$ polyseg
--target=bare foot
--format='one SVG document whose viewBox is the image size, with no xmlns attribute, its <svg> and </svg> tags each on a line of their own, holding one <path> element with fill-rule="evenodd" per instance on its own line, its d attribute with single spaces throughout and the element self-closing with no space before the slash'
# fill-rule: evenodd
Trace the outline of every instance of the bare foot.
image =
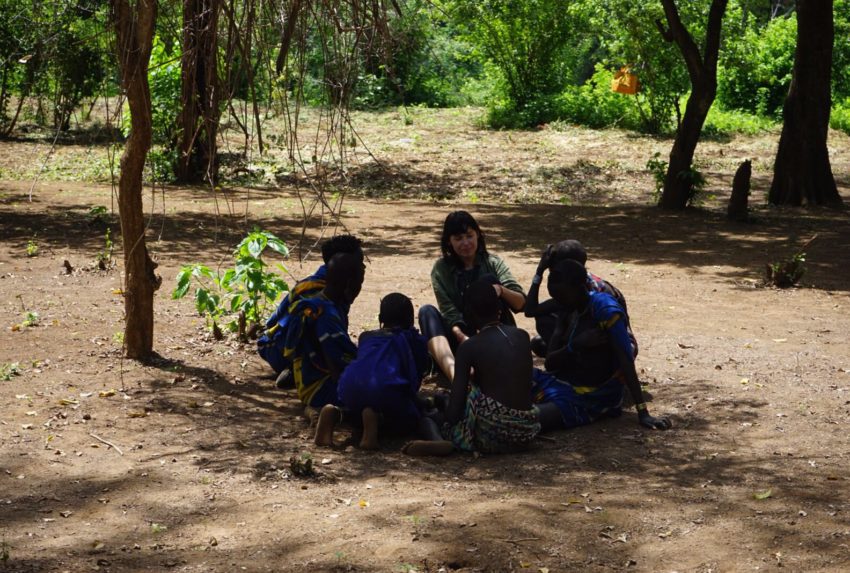
<svg viewBox="0 0 850 573">
<path fill-rule="evenodd" d="M 379 448 L 378 435 L 378 426 L 379 422 L 377 414 L 370 408 L 365 408 L 362 412 L 362 416 L 363 432 L 359 447 L 366 450 L 376 450 Z"/>
<path fill-rule="evenodd" d="M 420 440 L 414 440 L 404 445 L 402 449 L 403 453 L 413 456 L 448 456 L 453 452 L 454 448 L 452 442 L 443 440 L 438 441 Z"/>
<path fill-rule="evenodd" d="M 335 405 L 329 404 L 324 406 L 318 416 L 314 441 L 317 446 L 329 447 L 333 447 L 333 438 L 334 428 L 339 419 L 339 412 Z"/>
</svg>

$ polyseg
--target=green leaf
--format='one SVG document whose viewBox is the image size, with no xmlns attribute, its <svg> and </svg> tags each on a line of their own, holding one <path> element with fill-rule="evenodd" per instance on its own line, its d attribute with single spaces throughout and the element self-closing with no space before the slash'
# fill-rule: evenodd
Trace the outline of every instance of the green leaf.
<svg viewBox="0 0 850 573">
<path fill-rule="evenodd" d="M 765 500 L 771 497 L 772 495 L 772 491 L 771 489 L 767 489 L 767 490 L 759 492 L 754 493 L 753 495 L 754 499 L 759 500 Z"/>
<path fill-rule="evenodd" d="M 191 269 L 184 267 L 178 275 L 177 280 L 177 285 L 172 294 L 172 299 L 178 299 L 182 298 L 187 294 L 192 276 Z"/>
<path fill-rule="evenodd" d="M 285 257 L 289 257 L 289 250 L 283 241 L 272 235 L 268 238 L 268 247 Z"/>
</svg>

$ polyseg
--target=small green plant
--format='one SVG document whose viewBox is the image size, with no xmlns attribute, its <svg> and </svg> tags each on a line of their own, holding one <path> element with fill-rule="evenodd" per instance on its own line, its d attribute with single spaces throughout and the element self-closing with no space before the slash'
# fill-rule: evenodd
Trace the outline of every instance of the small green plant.
<svg viewBox="0 0 850 573">
<path fill-rule="evenodd" d="M 39 322 L 39 316 L 37 312 L 31 311 L 27 311 L 24 316 L 24 319 L 21 324 L 22 327 L 33 327 L 38 326 Z"/>
<path fill-rule="evenodd" d="M 106 270 L 111 268 L 113 251 L 114 246 L 111 237 L 110 229 L 106 228 L 105 237 L 104 249 L 99 252 L 96 256 L 97 267 L 101 270 Z"/>
<path fill-rule="evenodd" d="M 311 453 L 304 453 L 299 457 L 295 456 L 291 456 L 289 460 L 290 470 L 293 476 L 300 477 L 311 477 L 315 475 L 315 471 L 313 465 L 313 459 Z"/>
<path fill-rule="evenodd" d="M 151 523 L 151 532 L 154 534 L 159 534 L 164 532 L 168 530 L 168 527 L 162 524 L 156 523 Z"/>
<path fill-rule="evenodd" d="M 118 346 L 123 346 L 124 340 L 124 332 L 122 331 L 117 331 L 113 334 L 112 339 L 113 343 L 117 345 Z"/>
<path fill-rule="evenodd" d="M 39 247 L 37 243 L 35 238 L 33 238 L 27 241 L 26 252 L 27 257 L 34 257 L 38 255 L 39 251 Z"/>
<path fill-rule="evenodd" d="M 678 179 L 685 181 L 689 191 L 687 204 L 693 206 L 702 204 L 707 197 L 703 193 L 705 185 L 705 179 L 701 172 L 693 167 L 682 171 L 677 175 Z"/>
<path fill-rule="evenodd" d="M 766 282 L 779 288 L 789 288 L 797 284 L 805 273 L 806 269 L 805 264 L 806 256 L 806 252 L 798 252 L 788 259 L 766 264 Z"/>
<path fill-rule="evenodd" d="M 656 152 L 651 159 L 647 161 L 646 166 L 647 170 L 652 174 L 655 184 L 655 188 L 653 194 L 653 202 L 657 203 L 660 198 L 663 189 L 668 163 L 661 159 L 661 152 Z"/>
<path fill-rule="evenodd" d="M 103 225 L 108 223 L 109 214 L 108 207 L 101 205 L 97 205 L 90 208 L 86 216 L 87 221 L 91 225 Z"/>
<path fill-rule="evenodd" d="M 18 362 L 12 363 L 3 363 L 0 367 L 0 380 L 5 381 L 9 381 L 12 377 L 21 375 L 22 371 Z"/>
<path fill-rule="evenodd" d="M 0 562 L 2 562 L 5 568 L 6 563 L 9 561 L 10 557 L 11 546 L 7 543 L 5 539 L 0 543 Z"/>
<path fill-rule="evenodd" d="M 267 265 L 262 256 L 267 248 L 287 257 L 289 253 L 285 244 L 273 234 L 256 228 L 242 240 L 234 251 L 235 266 L 221 274 L 200 263 L 182 267 L 177 277 L 177 285 L 172 294 L 173 299 L 183 298 L 188 292 L 192 283 L 196 283 L 195 298 L 196 311 L 208 319 L 215 334 L 218 327 L 218 322 L 227 316 L 230 320 L 227 324 L 229 331 L 239 333 L 240 338 L 247 338 L 248 332 L 255 332 L 261 324 L 268 306 L 276 301 L 282 292 L 288 291 L 288 284 L 275 273 L 267 270 Z M 282 265 L 277 266 L 285 272 Z"/>
</svg>

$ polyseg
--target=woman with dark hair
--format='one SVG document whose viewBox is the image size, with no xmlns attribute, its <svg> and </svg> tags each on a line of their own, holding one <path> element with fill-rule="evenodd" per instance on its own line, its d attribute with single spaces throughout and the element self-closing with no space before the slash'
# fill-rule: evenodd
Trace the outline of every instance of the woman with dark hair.
<svg viewBox="0 0 850 573">
<path fill-rule="evenodd" d="M 429 304 L 420 308 L 419 319 L 421 332 L 428 340 L 428 350 L 442 371 L 451 381 L 454 377 L 454 350 L 458 343 L 474 333 L 465 320 L 462 311 L 464 307 L 464 294 L 468 286 L 477 280 L 483 279 L 491 282 L 502 303 L 501 322 L 512 326 L 516 324 L 512 313 L 523 311 L 526 298 L 522 288 L 501 258 L 488 252 L 484 234 L 471 214 L 465 211 L 456 211 L 449 214 L 445 220 L 441 238 L 442 257 L 434 263 L 431 274 L 431 281 L 439 309 Z"/>
</svg>

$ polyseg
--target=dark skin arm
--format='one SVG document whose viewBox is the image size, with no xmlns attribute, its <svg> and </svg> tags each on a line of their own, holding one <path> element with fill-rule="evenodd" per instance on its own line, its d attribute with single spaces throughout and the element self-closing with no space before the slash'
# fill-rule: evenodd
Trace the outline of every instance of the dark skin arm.
<svg viewBox="0 0 850 573">
<path fill-rule="evenodd" d="M 552 313 L 560 309 L 560 306 L 552 299 L 539 303 L 539 292 L 542 281 L 533 281 L 527 295 L 524 310 L 525 317 L 534 317 Z M 541 277 L 549 266 L 549 261 L 552 249 L 552 245 L 547 245 L 543 252 L 536 271 L 535 276 Z"/>
<path fill-rule="evenodd" d="M 668 418 L 662 417 L 657 418 L 650 415 L 645 403 L 632 356 L 628 354 L 626 350 L 612 341 L 619 363 L 621 371 L 625 378 L 627 387 L 634 401 L 638 408 L 638 413 L 639 423 L 644 427 L 651 429 L 665 430 L 671 428 L 672 424 Z"/>
<path fill-rule="evenodd" d="M 473 342 L 468 340 L 462 343 L 458 348 L 455 366 L 455 373 L 450 392 L 449 402 L 445 412 L 447 422 L 453 426 L 463 418 L 467 398 L 471 369 L 471 365 L 467 346 Z"/>
<path fill-rule="evenodd" d="M 550 342 L 550 349 L 545 360 L 545 366 L 546 370 L 552 372 L 557 371 L 567 366 L 572 357 L 572 352 L 567 349 L 566 338 L 566 330 L 568 326 L 570 314 L 559 318 Z"/>
</svg>

